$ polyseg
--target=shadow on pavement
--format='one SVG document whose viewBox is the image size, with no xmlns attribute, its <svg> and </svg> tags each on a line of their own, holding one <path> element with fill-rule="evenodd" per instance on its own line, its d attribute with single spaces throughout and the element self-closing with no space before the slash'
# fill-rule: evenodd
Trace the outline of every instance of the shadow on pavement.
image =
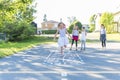
<svg viewBox="0 0 120 80">
<path fill-rule="evenodd" d="M 119 80 L 120 76 L 120 58 L 120 53 L 119 55 L 120 50 L 118 49 L 104 49 L 87 47 L 86 51 L 72 51 L 66 50 L 64 54 L 65 54 L 64 59 L 63 56 L 61 57 L 56 46 L 47 46 L 41 45 L 43 46 L 37 46 L 31 49 L 15 54 L 15 55 L 0 59 L 0 80 L 40 80 L 80 80 L 89 80 L 87 79 L 96 80 Z M 61 73 L 65 73 L 64 72 L 68 74 L 65 76 L 61 76 Z M 55 53 L 53 55 L 49 57 L 49 56 L 51 53 Z M 95 73 L 91 73 L 88 71 L 95 71 Z M 103 71 L 108 72 L 108 73 L 102 73 L 102 70 Z M 60 60 L 64 61 L 64 63 L 61 63 Z M 45 60 L 49 60 L 48 61 L 46 64 Z M 114 73 L 109 73 L 109 72 L 110 71 Z M 47 73 L 42 73 L 45 72 Z M 48 70 L 48 74 L 47 72 Z M 99 73 L 100 71 L 101 73 Z M 50 64 L 51 63 L 53 64 Z M 76 72 L 78 73 L 75 73 Z"/>
</svg>

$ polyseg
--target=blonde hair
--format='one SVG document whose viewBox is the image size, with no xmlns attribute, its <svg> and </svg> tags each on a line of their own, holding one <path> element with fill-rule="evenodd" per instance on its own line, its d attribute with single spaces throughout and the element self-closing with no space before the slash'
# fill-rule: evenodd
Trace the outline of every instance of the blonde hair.
<svg viewBox="0 0 120 80">
<path fill-rule="evenodd" d="M 79 29 L 77 25 L 76 25 L 74 25 L 73 30 L 75 30 L 76 26 L 78 31 Z"/>
<path fill-rule="evenodd" d="M 65 27 L 65 24 L 62 22 L 61 21 L 58 25 L 58 28 L 62 23 Z"/>
</svg>

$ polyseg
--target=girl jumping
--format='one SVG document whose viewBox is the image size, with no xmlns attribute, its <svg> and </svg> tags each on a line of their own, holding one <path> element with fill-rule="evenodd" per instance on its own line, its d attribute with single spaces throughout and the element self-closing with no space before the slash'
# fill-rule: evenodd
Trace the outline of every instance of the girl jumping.
<svg viewBox="0 0 120 80">
<path fill-rule="evenodd" d="M 68 37 L 67 39 L 66 32 L 70 38 L 71 37 L 67 30 L 66 29 L 65 24 L 62 22 L 61 21 L 58 25 L 58 28 L 55 35 L 54 40 L 55 40 L 58 33 L 60 34 L 59 38 L 58 39 L 58 45 L 60 46 L 61 50 L 61 54 L 63 54 L 63 50 L 65 46 L 66 49 L 66 47 L 69 42 Z"/>
</svg>

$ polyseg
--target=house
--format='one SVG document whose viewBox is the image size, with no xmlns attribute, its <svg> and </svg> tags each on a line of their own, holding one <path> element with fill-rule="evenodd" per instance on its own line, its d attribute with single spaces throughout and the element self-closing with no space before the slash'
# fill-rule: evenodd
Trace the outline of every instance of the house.
<svg viewBox="0 0 120 80">
<path fill-rule="evenodd" d="M 113 14 L 114 16 L 114 23 L 113 21 L 114 27 L 114 31 L 116 32 L 120 32 L 120 11 L 117 12 Z"/>
<path fill-rule="evenodd" d="M 114 21 L 113 24 L 114 26 L 113 31 L 116 32 L 120 32 L 120 11 L 113 13 L 114 17 Z M 100 29 L 100 18 L 102 13 L 99 13 L 95 15 L 95 31 L 99 31 Z"/>
<path fill-rule="evenodd" d="M 59 22 L 51 20 L 50 21 L 46 21 L 41 23 L 41 29 L 44 30 L 56 30 Z"/>
</svg>

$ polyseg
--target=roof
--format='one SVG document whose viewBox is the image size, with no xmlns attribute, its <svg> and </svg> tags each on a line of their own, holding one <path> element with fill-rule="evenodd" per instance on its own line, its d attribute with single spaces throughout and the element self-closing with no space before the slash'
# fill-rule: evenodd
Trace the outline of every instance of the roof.
<svg viewBox="0 0 120 80">
<path fill-rule="evenodd" d="M 59 23 L 59 22 L 52 20 L 48 20 L 50 21 L 42 22 L 43 23 Z"/>
<path fill-rule="evenodd" d="M 116 15 L 120 14 L 120 11 L 119 11 L 115 13 L 113 14 Z"/>
</svg>

